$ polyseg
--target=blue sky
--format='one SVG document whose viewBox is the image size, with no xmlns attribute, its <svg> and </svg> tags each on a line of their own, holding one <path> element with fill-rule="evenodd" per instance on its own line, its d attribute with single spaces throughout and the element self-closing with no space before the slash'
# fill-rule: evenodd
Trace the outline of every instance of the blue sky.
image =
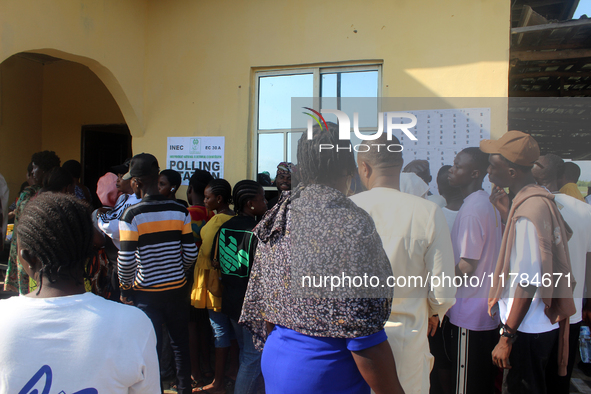
<svg viewBox="0 0 591 394">
<path fill-rule="evenodd" d="M 585 14 L 589 17 L 591 18 L 591 0 L 580 0 L 579 3 L 578 7 L 575 12 L 573 19 L 578 19 L 581 15 Z"/>
</svg>

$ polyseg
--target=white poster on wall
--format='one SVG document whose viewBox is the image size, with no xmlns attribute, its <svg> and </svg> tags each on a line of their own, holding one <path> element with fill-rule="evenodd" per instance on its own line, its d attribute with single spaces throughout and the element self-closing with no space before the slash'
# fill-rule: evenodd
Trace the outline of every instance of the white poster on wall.
<svg viewBox="0 0 591 394">
<path fill-rule="evenodd" d="M 187 185 L 190 178 L 196 169 L 206 170 L 211 173 L 214 178 L 224 178 L 224 165 L 225 137 L 167 137 L 167 159 L 166 168 L 174 170 L 181 173 L 182 185 Z"/>
<path fill-rule="evenodd" d="M 434 194 L 438 194 L 436 180 L 438 170 L 444 165 L 453 165 L 453 161 L 458 152 L 468 147 L 478 147 L 481 140 L 490 138 L 491 108 L 464 108 L 460 109 L 420 110 L 405 112 L 414 114 L 417 118 L 417 125 L 409 130 L 418 140 L 412 141 L 406 135 L 401 135 L 399 139 L 403 149 L 403 157 L 405 166 L 412 161 L 419 159 L 429 161 L 432 180 L 430 184 L 430 191 Z M 487 176 L 482 185 L 486 191 L 490 193 L 491 186 Z M 392 123 L 408 123 L 408 119 L 394 118 Z"/>
</svg>

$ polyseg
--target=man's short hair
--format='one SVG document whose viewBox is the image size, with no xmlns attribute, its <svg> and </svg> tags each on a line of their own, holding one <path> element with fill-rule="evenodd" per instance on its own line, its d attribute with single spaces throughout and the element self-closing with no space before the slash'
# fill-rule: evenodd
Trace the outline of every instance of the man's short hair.
<svg viewBox="0 0 591 394">
<path fill-rule="evenodd" d="M 564 165 L 564 179 L 568 181 L 568 182 L 577 183 L 579 179 L 581 172 L 580 168 L 576 163 L 570 162 L 565 162 Z"/>
<path fill-rule="evenodd" d="M 561 178 L 564 173 L 565 163 L 562 158 L 554 154 L 549 154 L 543 156 L 546 160 L 548 162 L 546 167 L 542 173 L 543 173 L 545 179 L 554 181 Z"/>
<path fill-rule="evenodd" d="M 390 141 L 387 138 L 387 134 L 385 133 L 375 140 L 364 143 L 371 148 L 366 152 L 359 151 L 358 156 L 360 160 L 365 161 L 373 167 L 377 168 L 398 167 L 402 167 L 403 161 L 402 152 L 392 152 L 388 151 L 387 146 L 395 144 L 400 144 L 399 140 L 394 135 Z M 392 149 L 396 151 L 397 149 Z"/>
<path fill-rule="evenodd" d="M 182 183 L 182 179 L 180 173 L 174 170 L 170 169 L 165 169 L 160 172 L 160 176 L 165 176 L 170 184 L 172 186 L 176 188 L 180 187 Z"/>
<path fill-rule="evenodd" d="M 439 170 L 437 174 L 436 181 L 438 188 L 439 194 L 443 196 L 447 201 L 447 198 L 459 193 L 459 187 L 454 187 L 450 185 L 448 177 L 449 173 L 449 169 L 453 166 L 449 165 L 443 165 Z"/>
<path fill-rule="evenodd" d="M 485 178 L 489 164 L 488 160 L 489 158 L 489 154 L 484 153 L 477 147 L 469 147 L 462 150 L 461 153 L 464 153 L 470 156 L 476 168 L 476 169 L 480 171 L 481 178 Z"/>
</svg>

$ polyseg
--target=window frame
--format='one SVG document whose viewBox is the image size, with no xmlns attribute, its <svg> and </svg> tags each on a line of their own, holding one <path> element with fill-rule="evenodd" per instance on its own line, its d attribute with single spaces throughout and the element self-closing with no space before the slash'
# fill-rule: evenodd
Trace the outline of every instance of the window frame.
<svg viewBox="0 0 591 394">
<path fill-rule="evenodd" d="M 252 76 L 254 88 L 252 92 L 252 97 L 253 103 L 251 117 L 251 125 L 252 135 L 250 139 L 251 145 L 251 160 L 249 160 L 249 172 L 255 181 L 259 172 L 258 166 L 259 160 L 258 153 L 258 140 L 260 134 L 283 134 L 283 157 L 288 158 L 288 143 L 289 133 L 296 132 L 305 132 L 306 128 L 271 129 L 259 130 L 259 100 L 260 78 L 272 76 L 283 76 L 309 74 L 313 74 L 313 97 L 318 97 L 320 100 L 314 102 L 314 110 L 320 110 L 316 105 L 321 105 L 321 83 L 323 74 L 354 72 L 377 71 L 377 98 L 381 98 L 382 88 L 382 75 L 383 61 L 368 61 L 366 62 L 357 62 L 337 63 L 314 65 L 306 65 L 285 67 L 263 68 L 253 69 Z M 275 190 L 275 187 L 265 187 L 265 190 Z"/>
</svg>

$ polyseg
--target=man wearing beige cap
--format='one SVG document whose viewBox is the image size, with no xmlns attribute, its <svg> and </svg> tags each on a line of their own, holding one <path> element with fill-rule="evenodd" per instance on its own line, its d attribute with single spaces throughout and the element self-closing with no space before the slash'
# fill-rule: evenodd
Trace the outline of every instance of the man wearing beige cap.
<svg viewBox="0 0 591 394">
<path fill-rule="evenodd" d="M 502 212 L 508 208 L 508 198 L 501 189 L 507 187 L 514 196 L 507 218 L 507 222 L 489 296 L 489 315 L 499 314 L 502 324 L 500 340 L 492 353 L 493 364 L 505 369 L 503 384 L 503 393 L 546 393 L 545 372 L 553 347 L 558 346 L 558 374 L 565 375 L 568 356 L 568 318 L 576 312 L 572 294 L 575 283 L 571 270 L 567 241 L 571 234 L 554 202 L 554 196 L 545 189 L 535 184 L 531 169 L 540 154 L 537 142 L 529 135 L 519 131 L 509 131 L 498 140 L 483 140 L 479 146 L 482 151 L 489 154 L 489 179 L 495 186 L 496 202 Z"/>
</svg>

